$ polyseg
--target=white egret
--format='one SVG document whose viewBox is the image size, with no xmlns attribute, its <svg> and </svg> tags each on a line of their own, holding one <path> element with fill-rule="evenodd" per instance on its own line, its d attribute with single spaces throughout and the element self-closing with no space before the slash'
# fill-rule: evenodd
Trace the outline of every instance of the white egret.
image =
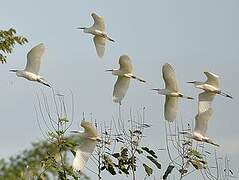
<svg viewBox="0 0 239 180">
<path fill-rule="evenodd" d="M 207 126 L 208 128 L 208 122 L 211 117 L 213 113 L 213 111 L 211 107 L 211 104 L 216 94 L 212 92 L 205 91 L 201 93 L 200 93 L 198 97 L 198 113 L 195 118 L 195 127 L 192 133 L 188 132 L 182 132 L 188 135 L 188 138 L 191 138 L 195 140 L 212 144 L 216 146 L 220 146 L 219 145 L 215 143 L 210 139 L 206 136 Z"/>
<path fill-rule="evenodd" d="M 90 27 L 89 28 L 85 27 L 79 27 L 76 29 L 83 29 L 83 32 L 88 33 L 94 35 L 94 38 L 93 38 L 96 50 L 99 57 L 103 57 L 105 49 L 106 39 L 113 42 L 115 41 L 109 37 L 108 36 L 105 31 L 105 25 L 103 17 L 99 16 L 94 13 L 91 14 L 91 15 L 94 21 L 94 24 Z"/>
<path fill-rule="evenodd" d="M 178 107 L 178 99 L 179 97 L 189 99 L 194 99 L 194 98 L 186 96 L 185 96 L 181 93 L 179 91 L 177 83 L 176 76 L 175 72 L 173 68 L 170 64 L 167 63 L 163 65 L 162 71 L 163 77 L 165 84 L 165 89 L 153 89 L 151 90 L 155 90 L 159 93 L 158 94 L 164 95 L 166 96 L 165 100 L 164 109 L 164 113 L 165 119 L 169 121 L 169 122 L 173 122 L 176 118 Z"/>
<path fill-rule="evenodd" d="M 205 91 L 211 92 L 215 94 L 219 94 L 226 97 L 232 98 L 233 97 L 223 92 L 219 89 L 219 76 L 213 73 L 209 72 L 205 72 L 203 73 L 207 76 L 207 80 L 205 82 L 191 81 L 187 83 L 191 83 L 194 84 L 195 87 L 201 89 Z"/>
<path fill-rule="evenodd" d="M 24 70 L 9 70 L 12 72 L 16 72 L 16 76 L 25 78 L 26 79 L 31 81 L 35 81 L 43 84 L 49 87 L 51 87 L 50 85 L 42 76 L 38 75 L 40 68 L 41 61 L 43 54 L 45 50 L 45 47 L 43 43 L 41 43 L 31 49 L 28 53 L 27 56 L 27 62 L 26 66 Z"/>
<path fill-rule="evenodd" d="M 214 143 L 211 139 L 206 136 L 206 132 L 208 127 L 208 122 L 211 117 L 213 113 L 213 112 L 212 108 L 210 108 L 205 111 L 201 113 L 198 113 L 195 118 L 195 127 L 193 132 L 192 133 L 188 132 L 184 132 L 184 133 L 190 135 L 187 137 L 194 139 L 194 140 L 204 142 L 209 143 L 216 146 L 220 146 L 218 144 Z"/>
<path fill-rule="evenodd" d="M 130 78 L 132 78 L 140 81 L 145 83 L 146 81 L 137 77 L 133 75 L 133 69 L 132 64 L 130 58 L 126 55 L 122 55 L 119 59 L 120 68 L 119 69 L 115 69 L 105 70 L 107 71 L 111 71 L 113 75 L 119 76 L 114 86 L 113 97 L 113 102 L 121 104 L 121 102 L 125 95 L 128 89 L 130 81 Z"/>
<path fill-rule="evenodd" d="M 84 128 L 84 132 L 74 131 L 72 132 L 75 132 L 79 133 L 80 139 L 82 142 L 76 152 L 75 159 L 74 157 L 73 164 L 73 169 L 77 171 L 82 171 L 84 168 L 91 155 L 94 151 L 97 144 L 98 143 L 96 142 L 101 140 L 99 136 L 98 135 L 96 128 L 89 122 L 83 121 L 80 125 Z"/>
</svg>

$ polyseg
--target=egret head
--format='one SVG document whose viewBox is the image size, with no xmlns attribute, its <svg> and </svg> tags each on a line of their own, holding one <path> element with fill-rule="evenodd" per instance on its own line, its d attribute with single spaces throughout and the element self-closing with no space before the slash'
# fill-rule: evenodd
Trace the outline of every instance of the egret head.
<svg viewBox="0 0 239 180">
<path fill-rule="evenodd" d="M 21 70 L 17 70 L 13 69 L 8 71 L 13 72 L 15 72 L 17 74 L 15 75 L 21 77 L 22 75 L 22 71 Z"/>
</svg>

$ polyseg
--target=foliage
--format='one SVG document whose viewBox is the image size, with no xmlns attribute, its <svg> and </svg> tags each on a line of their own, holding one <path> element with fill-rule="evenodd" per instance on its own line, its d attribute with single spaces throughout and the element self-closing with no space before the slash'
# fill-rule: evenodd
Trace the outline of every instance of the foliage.
<svg viewBox="0 0 239 180">
<path fill-rule="evenodd" d="M 6 54 L 11 54 L 15 45 L 18 44 L 22 45 L 28 42 L 28 41 L 25 37 L 16 35 L 16 30 L 12 28 L 8 29 L 10 30 L 0 30 L 0 61 L 1 63 L 5 63 L 7 62 L 7 58 Z"/>
<path fill-rule="evenodd" d="M 73 179 L 90 179 L 81 172 L 74 171 L 72 167 L 72 160 L 69 162 L 69 157 L 75 156 L 75 150 L 82 141 L 78 134 L 68 135 L 73 119 L 68 116 L 69 107 L 64 103 L 64 95 L 58 96 L 53 92 L 53 97 L 52 101 L 54 106 L 51 110 L 49 99 L 44 96 L 41 98 L 38 97 L 39 103 L 39 113 L 44 123 L 46 131 L 43 131 L 38 118 L 39 126 L 43 134 L 46 139 L 37 143 L 32 143 L 32 149 L 26 150 L 22 153 L 13 157 L 8 160 L 0 160 L 0 180 L 8 179 L 10 180 L 21 179 L 58 179 L 62 180 Z M 145 174 L 145 179 L 154 175 L 155 172 L 160 172 L 163 166 L 159 160 L 159 156 L 156 151 L 142 144 L 142 139 L 145 138 L 143 129 L 151 127 L 144 122 L 144 116 L 136 121 L 131 117 L 127 126 L 124 125 L 125 121 L 120 116 L 117 123 L 113 120 L 114 128 L 111 122 L 109 127 L 105 126 L 103 130 L 101 124 L 95 123 L 96 128 L 100 126 L 101 141 L 98 142 L 95 152 L 92 156 L 93 165 L 88 170 L 94 173 L 99 180 L 103 177 L 102 173 L 106 172 L 113 176 L 120 175 L 130 177 L 134 180 L 144 178 L 136 178 L 138 172 L 142 169 Z M 187 140 L 184 136 L 177 132 L 173 139 L 166 129 L 166 144 L 170 162 L 165 171 L 162 178 L 166 180 L 175 168 L 174 173 L 179 171 L 179 179 L 182 179 L 189 174 L 195 171 L 205 172 L 207 177 L 214 179 L 218 179 L 210 172 L 204 150 L 203 151 L 197 146 L 193 147 L 193 140 Z M 221 177 L 233 177 L 233 171 L 229 168 L 224 170 L 225 174 Z M 168 138 L 178 154 L 176 158 L 173 158 Z M 46 121 L 47 117 L 49 121 Z"/>
</svg>

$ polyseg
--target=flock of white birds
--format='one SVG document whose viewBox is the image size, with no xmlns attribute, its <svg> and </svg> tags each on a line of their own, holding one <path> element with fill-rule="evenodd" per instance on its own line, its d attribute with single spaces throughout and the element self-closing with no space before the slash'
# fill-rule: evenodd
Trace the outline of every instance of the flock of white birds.
<svg viewBox="0 0 239 180">
<path fill-rule="evenodd" d="M 180 132 L 188 135 L 188 137 L 198 141 L 205 142 L 218 146 L 219 146 L 206 136 L 207 126 L 208 128 L 208 122 L 212 115 L 213 111 L 211 105 L 216 94 L 231 98 L 233 97 L 221 91 L 219 87 L 219 77 L 213 73 L 209 72 L 203 72 L 207 77 L 207 81 L 203 82 L 193 81 L 188 83 L 194 84 L 196 88 L 203 90 L 204 92 L 200 93 L 198 97 L 198 112 L 195 118 L 195 127 L 192 133 L 190 132 Z M 151 89 L 158 92 L 158 94 L 165 95 L 164 114 L 165 120 L 172 122 L 176 119 L 178 107 L 178 98 L 194 99 L 192 97 L 186 96 L 181 93 L 178 87 L 174 68 L 169 64 L 167 63 L 162 66 L 162 72 L 165 85 L 165 89 Z M 95 127 L 90 122 L 83 121 L 80 125 L 84 128 L 84 132 L 78 132 L 82 138 L 82 143 L 76 151 L 76 155 L 73 161 L 73 168 L 77 171 L 82 171 L 89 158 L 95 149 L 97 142 L 101 140 Z M 130 83 L 130 79 L 132 78 L 145 83 L 146 81 L 133 75 L 133 67 L 130 58 L 126 55 L 122 55 L 119 59 L 120 68 L 107 70 L 112 72 L 112 74 L 118 76 L 118 78 L 114 86 L 113 95 L 113 102 L 121 104 L 122 101 L 128 89 Z M 38 74 L 39 72 L 41 61 L 45 48 L 44 44 L 41 43 L 31 49 L 27 55 L 27 63 L 24 70 L 9 70 L 15 72 L 17 76 L 25 78 L 31 81 L 35 81 L 43 84 L 49 87 L 51 87 L 49 83 L 44 78 Z M 83 29 L 83 32 L 94 35 L 93 39 L 98 56 L 103 57 L 105 50 L 106 39 L 107 40 L 114 42 L 106 33 L 104 19 L 94 13 L 90 14 L 95 22 L 90 28 L 82 27 L 76 29 Z"/>
</svg>

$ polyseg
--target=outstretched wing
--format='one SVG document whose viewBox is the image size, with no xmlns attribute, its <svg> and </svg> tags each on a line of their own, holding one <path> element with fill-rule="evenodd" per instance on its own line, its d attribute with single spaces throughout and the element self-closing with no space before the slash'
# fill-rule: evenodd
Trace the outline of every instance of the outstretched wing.
<svg viewBox="0 0 239 180">
<path fill-rule="evenodd" d="M 210 92 L 206 91 L 201 93 L 200 93 L 198 97 L 198 112 L 199 114 L 204 112 L 208 110 L 210 107 L 211 109 L 211 104 L 215 96 L 215 93 Z"/>
<path fill-rule="evenodd" d="M 164 112 L 165 120 L 170 121 L 168 122 L 172 122 L 176 119 L 178 108 L 178 97 L 173 97 L 167 96 L 165 97 Z"/>
<path fill-rule="evenodd" d="M 103 57 L 105 50 L 105 46 L 106 42 L 105 38 L 98 36 L 94 36 L 94 38 L 93 38 L 97 54 L 99 57 Z"/>
<path fill-rule="evenodd" d="M 123 56 L 120 56 L 119 62 L 120 66 L 120 70 L 125 73 L 132 73 L 133 69 L 131 59 L 130 60 L 129 56 L 125 55 L 121 55 Z"/>
<path fill-rule="evenodd" d="M 217 88 L 219 88 L 219 76 L 213 73 L 209 72 L 205 72 L 203 73 L 207 76 L 207 80 L 206 83 L 211 85 Z"/>
<path fill-rule="evenodd" d="M 120 103 L 121 103 L 121 102 L 125 95 L 129 87 L 130 82 L 130 78 L 121 76 L 118 76 L 118 78 L 114 86 L 113 97 L 113 102 Z"/>
<path fill-rule="evenodd" d="M 75 159 L 74 157 L 73 164 L 73 169 L 77 171 L 82 171 L 84 168 L 92 153 L 93 153 L 97 143 L 97 141 L 89 140 L 84 140 L 84 141 L 80 146 L 78 150 L 76 152 Z"/>
<path fill-rule="evenodd" d="M 31 49 L 28 53 L 27 56 L 27 63 L 25 69 L 25 71 L 32 72 L 30 73 L 38 74 L 39 72 L 41 61 L 43 54 L 45 50 L 45 47 L 43 43 L 41 43 Z"/>
<path fill-rule="evenodd" d="M 103 32 L 105 31 L 105 26 L 103 17 L 99 16 L 94 13 L 91 14 L 91 15 L 94 20 L 94 23 L 92 27 Z"/>
<path fill-rule="evenodd" d="M 178 87 L 177 83 L 176 76 L 175 72 L 173 68 L 170 64 L 166 63 L 167 64 L 164 64 L 162 69 L 163 77 L 165 84 L 166 89 L 173 91 L 179 92 L 178 91 Z"/>
<path fill-rule="evenodd" d="M 213 113 L 213 112 L 212 108 L 209 108 L 208 110 L 202 113 L 197 114 L 195 118 L 195 126 L 194 131 L 199 133 L 204 136 L 205 136 L 207 130 L 208 124 L 208 122 L 211 117 Z"/>
</svg>

